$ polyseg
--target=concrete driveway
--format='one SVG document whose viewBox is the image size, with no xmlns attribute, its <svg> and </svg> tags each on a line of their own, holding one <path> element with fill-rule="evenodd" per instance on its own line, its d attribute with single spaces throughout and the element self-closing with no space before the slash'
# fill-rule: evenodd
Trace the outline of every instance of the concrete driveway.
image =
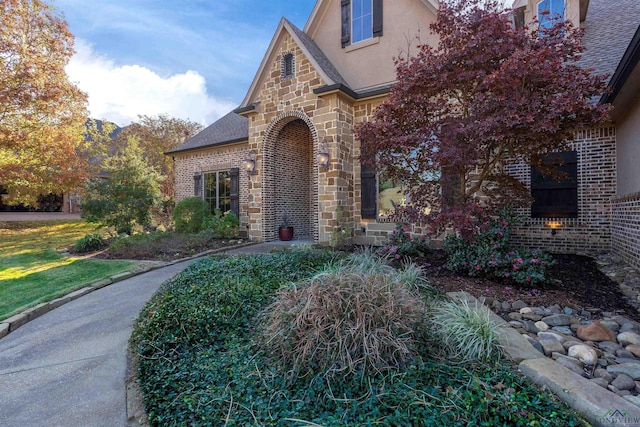
<svg viewBox="0 0 640 427">
<path fill-rule="evenodd" d="M 125 384 L 126 352 L 134 318 L 161 283 L 183 270 L 192 260 L 145 273 L 108 286 L 64 305 L 28 323 L 0 340 L 0 427 L 65 426 L 124 426 L 126 422 Z"/>
</svg>

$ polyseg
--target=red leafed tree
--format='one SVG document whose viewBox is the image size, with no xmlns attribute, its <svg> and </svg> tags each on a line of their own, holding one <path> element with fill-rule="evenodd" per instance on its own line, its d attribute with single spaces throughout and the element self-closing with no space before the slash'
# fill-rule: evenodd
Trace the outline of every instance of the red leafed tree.
<svg viewBox="0 0 640 427">
<path fill-rule="evenodd" d="M 86 95 L 70 82 L 64 69 L 73 53 L 73 36 L 69 31 L 66 22 L 58 15 L 54 13 L 53 8 L 41 0 L 0 0 L 0 183 L 8 193 L 10 202 L 35 204 L 39 194 L 56 193 L 77 187 L 89 171 L 89 161 L 90 153 L 83 136 L 85 122 L 87 118 Z"/>
<path fill-rule="evenodd" d="M 461 231 L 469 231 L 506 204 L 530 202 L 525 186 L 503 170 L 506 161 L 521 161 L 547 171 L 539 155 L 568 149 L 574 130 L 606 121 L 609 107 L 595 103 L 593 99 L 605 90 L 604 76 L 593 75 L 577 64 L 583 49 L 581 45 L 582 31 L 573 27 L 569 22 L 558 22 L 551 28 L 539 32 L 537 27 L 515 28 L 512 11 L 501 9 L 495 0 L 452 0 L 441 2 L 437 20 L 430 28 L 439 41 L 437 48 L 421 45 L 416 56 L 396 60 L 397 80 L 388 98 L 375 112 L 374 119 L 357 127 L 356 132 L 362 143 L 362 161 L 385 173 L 385 177 L 405 183 L 410 202 L 396 213 L 416 222 L 428 221 L 436 227 L 451 226 Z"/>
</svg>

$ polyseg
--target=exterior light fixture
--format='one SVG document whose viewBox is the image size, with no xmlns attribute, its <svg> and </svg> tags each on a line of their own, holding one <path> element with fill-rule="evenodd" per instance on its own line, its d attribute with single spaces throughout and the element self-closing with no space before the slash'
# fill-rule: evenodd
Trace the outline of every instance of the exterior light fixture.
<svg viewBox="0 0 640 427">
<path fill-rule="evenodd" d="M 557 221 L 549 221 L 551 222 L 547 222 L 546 225 L 547 227 L 551 228 L 551 235 L 554 236 L 556 235 L 558 231 L 556 230 L 562 226 L 561 222 Z"/>
<path fill-rule="evenodd" d="M 328 147 L 328 145 L 326 139 L 323 139 L 323 140 L 320 145 L 320 150 L 318 154 L 318 162 L 320 167 L 324 169 L 328 169 L 329 168 L 330 160 L 330 153 Z"/>
<path fill-rule="evenodd" d="M 244 160 L 242 164 L 242 168 L 250 175 L 254 174 L 255 173 L 256 165 L 256 152 L 252 149 L 249 154 L 249 157 Z"/>
</svg>

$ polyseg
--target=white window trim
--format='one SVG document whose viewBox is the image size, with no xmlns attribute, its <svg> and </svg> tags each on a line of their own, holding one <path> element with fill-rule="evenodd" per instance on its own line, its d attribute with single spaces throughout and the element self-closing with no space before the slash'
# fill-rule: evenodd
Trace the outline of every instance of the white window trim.
<svg viewBox="0 0 640 427">
<path fill-rule="evenodd" d="M 351 25 L 350 32 L 351 45 L 357 45 L 369 40 L 373 38 L 373 0 L 367 0 L 370 2 L 371 28 L 371 36 L 362 39 L 357 41 L 353 41 L 354 29 L 354 7 L 356 1 L 352 0 L 350 6 L 351 7 L 350 16 L 351 21 L 350 24 Z M 360 47 L 366 47 L 365 45 Z"/>
<path fill-rule="evenodd" d="M 374 36 L 376 37 L 369 38 L 359 42 L 353 43 L 348 46 L 344 48 L 344 52 L 347 53 L 354 51 L 374 45 L 379 43 L 381 37 L 379 36 Z"/>
</svg>

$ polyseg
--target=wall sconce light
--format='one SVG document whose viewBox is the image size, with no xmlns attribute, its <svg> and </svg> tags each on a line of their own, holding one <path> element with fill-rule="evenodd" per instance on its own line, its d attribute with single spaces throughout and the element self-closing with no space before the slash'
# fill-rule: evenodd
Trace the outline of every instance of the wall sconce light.
<svg viewBox="0 0 640 427">
<path fill-rule="evenodd" d="M 328 169 L 329 168 L 330 160 L 330 154 L 326 140 L 324 138 L 320 145 L 320 149 L 318 155 L 318 162 L 320 167 L 324 169 Z"/>
<path fill-rule="evenodd" d="M 551 228 L 551 235 L 554 236 L 556 235 L 558 231 L 557 231 L 562 225 L 563 224 L 557 221 L 550 221 L 552 222 L 547 222 L 546 225 L 547 227 Z"/>
<path fill-rule="evenodd" d="M 250 175 L 254 174 L 255 173 L 256 165 L 256 152 L 253 150 L 251 150 L 248 158 L 244 160 L 242 164 L 242 168 Z"/>
</svg>

